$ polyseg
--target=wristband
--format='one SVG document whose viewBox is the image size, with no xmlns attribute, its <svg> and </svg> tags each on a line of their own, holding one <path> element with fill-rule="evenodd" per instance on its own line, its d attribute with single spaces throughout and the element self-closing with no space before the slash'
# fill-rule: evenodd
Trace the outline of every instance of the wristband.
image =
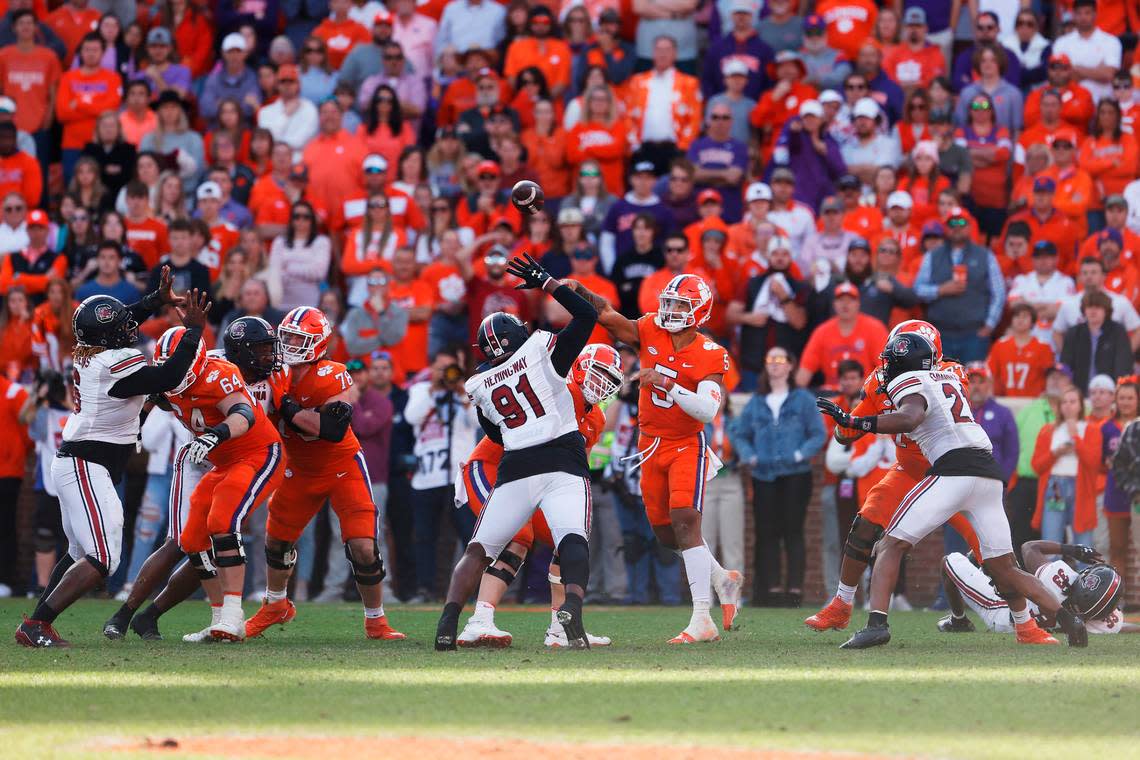
<svg viewBox="0 0 1140 760">
<path fill-rule="evenodd" d="M 850 417 L 848 427 L 867 433 L 877 433 L 877 416 L 866 416 L 862 417 Z"/>
<path fill-rule="evenodd" d="M 219 443 L 226 441 L 231 437 L 231 432 L 227 423 L 223 422 L 215 426 L 207 428 L 205 432 L 211 432 L 217 436 Z"/>
</svg>

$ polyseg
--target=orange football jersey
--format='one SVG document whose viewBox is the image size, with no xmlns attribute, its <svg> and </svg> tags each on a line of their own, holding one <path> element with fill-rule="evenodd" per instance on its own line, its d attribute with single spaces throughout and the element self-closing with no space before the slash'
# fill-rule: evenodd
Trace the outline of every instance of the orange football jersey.
<svg viewBox="0 0 1140 760">
<path fill-rule="evenodd" d="M 656 312 L 641 317 L 637 322 L 640 350 L 640 363 L 643 368 L 651 368 L 668 377 L 674 378 L 676 383 L 687 390 L 696 391 L 699 382 L 713 375 L 723 375 L 729 371 L 730 364 L 727 351 L 719 344 L 699 334 L 690 344 L 679 350 L 674 349 L 669 333 L 655 323 Z M 642 436 L 675 439 L 697 434 L 703 430 L 704 424 L 683 411 L 662 387 L 642 385 L 640 389 L 638 420 Z"/>
<path fill-rule="evenodd" d="M 208 455 L 209 461 L 219 469 L 251 457 L 264 456 L 265 447 L 281 441 L 276 430 L 244 383 L 237 367 L 223 358 L 207 357 L 205 367 L 194 383 L 180 393 L 167 396 L 176 415 L 185 427 L 196 435 L 225 421 L 226 414 L 217 407 L 230 393 L 241 393 L 248 398 L 254 413 L 254 423 L 245 434 L 220 443 Z"/>
<path fill-rule="evenodd" d="M 351 461 L 361 446 L 350 427 L 341 442 L 334 442 L 303 434 L 290 427 L 281 420 L 278 427 L 285 445 L 289 468 L 309 474 L 319 473 L 337 469 L 343 470 L 345 462 Z M 320 359 L 313 363 L 300 379 L 294 366 L 287 375 L 280 373 L 279 378 L 288 377 L 288 384 L 279 383 L 275 389 L 287 394 L 303 408 L 312 409 L 321 406 L 353 385 L 352 379 L 344 364 L 326 359 Z"/>
<path fill-rule="evenodd" d="M 1054 363 L 1054 353 L 1051 347 L 1036 338 L 1031 338 L 1025 346 L 1019 347 L 1012 336 L 1006 336 L 994 344 L 991 350 L 988 363 L 994 380 L 994 394 L 998 396 L 1028 397 L 1033 398 L 1041 395 L 1045 388 L 1045 373 Z"/>
<path fill-rule="evenodd" d="M 585 399 L 579 386 L 571 382 L 569 386 L 574 402 L 575 412 L 580 432 L 585 439 L 585 447 L 587 454 L 597 442 L 604 431 L 605 419 L 603 411 L 598 406 L 593 406 L 587 412 Z M 497 467 L 503 456 L 503 446 L 484 436 L 478 443 L 468 458 L 468 462 L 478 461 L 488 465 Z"/>
</svg>

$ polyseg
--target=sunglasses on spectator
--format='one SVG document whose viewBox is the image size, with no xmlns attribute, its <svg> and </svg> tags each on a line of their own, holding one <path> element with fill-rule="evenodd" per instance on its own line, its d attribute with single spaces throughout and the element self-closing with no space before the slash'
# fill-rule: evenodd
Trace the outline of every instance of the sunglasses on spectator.
<svg viewBox="0 0 1140 760">
<path fill-rule="evenodd" d="M 913 102 L 910 106 L 910 110 L 915 111 L 924 111 L 928 110 L 928 104 L 921 102 Z"/>
<path fill-rule="evenodd" d="M 404 56 L 398 53 L 396 54 L 385 54 L 384 57 L 385 60 L 396 61 L 403 60 Z"/>
<path fill-rule="evenodd" d="M 434 213 L 448 213 L 450 210 L 449 206 L 445 205 L 440 205 L 436 206 L 432 206 L 430 210 Z"/>
<path fill-rule="evenodd" d="M 368 203 L 368 207 L 370 210 L 375 209 L 387 209 L 388 205 L 386 201 L 372 201 Z"/>
<path fill-rule="evenodd" d="M 304 54 L 320 54 L 324 52 L 323 48 L 317 47 L 309 47 L 304 49 Z"/>
<path fill-rule="evenodd" d="M 991 104 L 987 101 L 975 101 L 970 104 L 971 110 L 978 111 L 985 111 L 991 109 Z"/>
<path fill-rule="evenodd" d="M 497 181 L 498 177 L 492 174 L 479 174 L 478 179 L 482 181 L 484 180 Z"/>
<path fill-rule="evenodd" d="M 789 357 L 777 355 L 775 356 L 768 356 L 765 360 L 767 364 L 786 364 L 790 363 Z"/>
<path fill-rule="evenodd" d="M 1072 150 L 1074 147 L 1072 143 L 1066 141 L 1060 140 L 1054 141 L 1052 146 L 1054 149 L 1065 150 Z"/>
<path fill-rule="evenodd" d="M 963 217 L 954 217 L 947 221 L 948 226 L 953 227 L 965 227 L 968 225 L 968 221 Z"/>
<path fill-rule="evenodd" d="M 729 114 L 712 114 L 710 117 L 711 120 L 717 120 L 724 121 L 731 120 L 732 116 Z"/>
<path fill-rule="evenodd" d="M 1115 89 L 1131 89 L 1131 82 L 1120 81 L 1118 82 L 1114 82 L 1112 86 L 1114 90 Z"/>
<path fill-rule="evenodd" d="M 13 213 L 26 211 L 26 207 L 21 205 L 16 206 L 4 206 L 3 209 L 4 212 L 9 212 Z"/>
<path fill-rule="evenodd" d="M 311 221 L 313 218 L 312 214 L 305 212 L 294 213 L 293 218 L 295 220 L 307 220 Z"/>
<path fill-rule="evenodd" d="M 991 32 L 996 31 L 998 27 L 995 25 L 990 24 L 982 25 L 980 24 L 976 26 L 976 31 L 981 32 Z"/>
<path fill-rule="evenodd" d="M 600 170 L 596 168 L 592 168 L 588 167 L 580 170 L 580 177 L 600 177 Z"/>
<path fill-rule="evenodd" d="M 1015 26 L 1020 27 L 1032 27 L 1034 28 L 1038 25 L 1034 19 L 1026 18 L 1022 18 L 1024 19 L 1019 19 L 1015 22 Z"/>
<path fill-rule="evenodd" d="M 78 222 L 89 221 L 89 217 L 85 214 L 79 214 L 77 213 L 72 215 L 71 221 Z"/>
<path fill-rule="evenodd" d="M 668 246 L 663 250 L 667 253 L 685 253 L 687 249 L 682 246 Z"/>
<path fill-rule="evenodd" d="M 377 103 L 388 103 L 390 104 L 394 102 L 394 98 L 390 96 L 382 96 L 377 98 Z"/>
</svg>

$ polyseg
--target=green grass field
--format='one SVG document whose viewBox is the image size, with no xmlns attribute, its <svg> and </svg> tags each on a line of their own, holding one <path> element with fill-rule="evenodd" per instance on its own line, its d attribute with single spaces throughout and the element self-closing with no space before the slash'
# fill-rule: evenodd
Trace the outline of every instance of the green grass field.
<svg viewBox="0 0 1140 760">
<path fill-rule="evenodd" d="M 589 628 L 614 638 L 614 647 L 584 653 L 546 652 L 540 645 L 548 616 L 539 612 L 499 612 L 498 623 L 516 635 L 513 649 L 436 654 L 431 648 L 436 609 L 392 607 L 388 618 L 411 638 L 405 642 L 365 641 L 358 607 L 302 605 L 296 622 L 243 645 L 186 645 L 179 634 L 201 627 L 206 616 L 202 603 L 190 603 L 162 618 L 166 642 L 103 641 L 100 626 L 116 604 L 85 601 L 64 615 L 56 627 L 75 644 L 71 650 L 26 650 L 10 640 L 26 602 L 0 602 L 0 756 L 104 756 L 110 753 L 100 739 L 184 738 L 209 734 L 266 734 L 514 737 L 560 742 L 641 743 L 708 746 L 701 756 L 716 757 L 718 746 L 939 757 L 1136 757 L 1140 752 L 1140 636 L 1095 637 L 1087 650 L 1017 646 L 1012 637 L 983 633 L 953 636 L 937 633 L 934 613 L 892 615 L 893 642 L 886 648 L 864 652 L 839 651 L 844 633 L 816 634 L 803 627 L 801 611 L 743 610 L 742 629 L 709 646 L 669 647 L 663 642 L 687 623 L 687 609 L 588 609 Z"/>
</svg>

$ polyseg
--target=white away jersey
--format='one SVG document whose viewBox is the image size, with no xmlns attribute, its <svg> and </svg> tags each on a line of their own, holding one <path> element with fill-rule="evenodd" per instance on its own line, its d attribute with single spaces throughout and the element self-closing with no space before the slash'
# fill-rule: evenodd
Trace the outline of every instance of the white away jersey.
<svg viewBox="0 0 1140 760">
<path fill-rule="evenodd" d="M 545 330 L 536 330 L 507 361 L 467 380 L 464 388 L 486 418 L 500 427 L 505 451 L 530 447 L 549 442 L 563 435 L 578 431 L 573 400 L 565 377 L 558 375 L 552 363 L 551 356 L 557 337 Z"/>
<path fill-rule="evenodd" d="M 927 411 L 923 420 L 915 430 L 907 434 L 918 446 L 931 465 L 948 452 L 969 447 L 991 452 L 993 447 L 983 428 L 975 421 L 958 377 L 953 372 L 936 370 L 903 373 L 890 382 L 887 389 L 889 398 L 897 410 L 905 398 L 919 393 L 926 401 Z"/>
<path fill-rule="evenodd" d="M 1076 582 L 1078 572 L 1061 560 L 1055 560 L 1038 568 L 1035 574 L 1055 600 L 1063 603 L 1072 584 Z M 1119 633 L 1124 619 L 1120 610 L 1116 609 L 1105 618 L 1098 620 L 1086 620 L 1086 628 L 1090 633 L 1105 634 L 1112 634 Z"/>
<path fill-rule="evenodd" d="M 110 391 L 116 382 L 137 372 L 148 364 L 144 355 L 135 348 L 107 349 L 92 356 L 85 362 L 76 362 L 72 372 L 74 411 L 63 431 L 63 441 L 98 441 L 115 444 L 135 444 L 140 426 L 139 415 L 145 400 L 143 396 L 120 399 L 111 396 Z"/>
</svg>

